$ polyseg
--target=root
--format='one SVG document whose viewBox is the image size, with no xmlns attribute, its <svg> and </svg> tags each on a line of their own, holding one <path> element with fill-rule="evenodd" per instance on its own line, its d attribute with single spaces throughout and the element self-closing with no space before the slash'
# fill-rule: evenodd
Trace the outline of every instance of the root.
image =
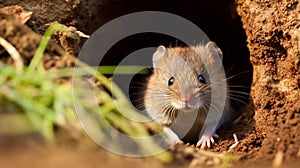
<svg viewBox="0 0 300 168">
<path fill-rule="evenodd" d="M 16 69 L 18 73 L 22 73 L 23 71 L 23 61 L 20 54 L 19 53 L 14 46 L 7 41 L 3 38 L 0 35 L 0 45 L 3 46 L 4 49 L 9 53 L 11 57 L 14 61 L 15 63 Z"/>
</svg>

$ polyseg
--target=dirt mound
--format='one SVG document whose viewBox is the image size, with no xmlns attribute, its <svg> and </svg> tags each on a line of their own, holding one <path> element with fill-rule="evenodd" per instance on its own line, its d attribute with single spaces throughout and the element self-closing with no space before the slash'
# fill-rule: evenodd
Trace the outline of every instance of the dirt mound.
<svg viewBox="0 0 300 168">
<path fill-rule="evenodd" d="M 255 117 L 256 122 L 255 127 L 257 133 L 265 137 L 257 154 L 256 157 L 268 160 L 273 159 L 276 153 L 283 152 L 286 160 L 293 160 L 299 158 L 300 136 L 299 132 L 300 128 L 300 64 L 300 19 L 299 21 L 300 6 L 298 1 L 262 1 L 258 0 L 254 1 L 241 1 L 237 0 L 238 7 L 238 11 L 242 19 L 243 25 L 247 35 L 247 40 L 252 64 L 254 68 L 253 77 L 253 82 L 251 94 L 256 112 Z"/>
</svg>

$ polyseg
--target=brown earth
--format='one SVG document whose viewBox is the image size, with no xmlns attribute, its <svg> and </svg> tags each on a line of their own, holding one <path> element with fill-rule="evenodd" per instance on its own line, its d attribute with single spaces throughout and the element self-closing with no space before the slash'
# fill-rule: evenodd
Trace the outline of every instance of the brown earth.
<svg viewBox="0 0 300 168">
<path fill-rule="evenodd" d="M 289 1 L 264 1 L 260 0 L 250 1 L 237 0 L 238 11 L 242 19 L 243 24 L 247 37 L 248 46 L 250 53 L 250 59 L 253 66 L 253 82 L 251 94 L 256 112 L 255 118 L 256 122 L 255 127 L 258 135 L 263 135 L 264 139 L 261 144 L 261 147 L 255 157 L 270 161 L 279 152 L 283 152 L 286 163 L 291 160 L 299 159 L 300 141 L 300 136 L 299 132 L 300 128 L 300 45 L 300 8 L 299 1 L 295 0 Z"/>
<path fill-rule="evenodd" d="M 79 30 L 90 34 L 104 23 L 114 18 L 130 12 L 145 10 L 160 10 L 175 13 L 187 18 L 195 23 L 206 32 L 211 39 L 217 42 L 224 52 L 225 69 L 234 66 L 232 74 L 248 71 L 252 69 L 249 58 L 253 66 L 253 82 L 251 90 L 252 101 L 246 107 L 242 108 L 242 118 L 238 121 L 219 130 L 220 138 L 211 150 L 218 153 L 227 151 L 234 142 L 232 134 L 236 134 L 239 140 L 239 144 L 229 152 L 242 158 L 233 165 L 237 167 L 270 167 L 275 157 L 283 151 L 284 167 L 296 167 L 300 162 L 300 138 L 299 129 L 300 96 L 299 92 L 300 84 L 300 35 L 299 20 L 300 6 L 297 1 L 246 1 L 240 0 L 224 2 L 215 1 L 207 2 L 185 1 L 171 2 L 149 1 L 142 3 L 135 1 L 129 3 L 124 0 L 106 1 L 62 0 L 43 0 L 39 1 L 27 0 L 16 0 L 8 1 L 0 0 L 0 7 L 17 4 L 22 6 L 25 10 L 33 12 L 32 18 L 24 26 L 8 16 L 0 14 L 0 35 L 14 45 L 21 54 L 26 64 L 30 61 L 41 38 L 40 34 L 44 32 L 50 22 L 58 21 L 68 26 L 74 26 Z M 0 136 L 0 159 L 1 167 L 18 167 L 31 164 L 31 167 L 62 167 L 89 167 L 93 166 L 102 167 L 106 166 L 117 167 L 172 167 L 220 166 L 219 162 L 214 159 L 201 154 L 191 146 L 178 145 L 171 149 L 175 157 L 175 161 L 170 164 L 163 164 L 152 158 L 135 159 L 122 157 L 110 154 L 88 140 L 83 142 L 79 139 L 65 139 L 66 143 L 60 143 L 51 147 L 45 147 L 35 135 L 30 135 L 12 138 L 4 136 Z M 72 66 L 71 61 L 61 57 L 63 54 L 54 42 L 63 43 L 58 35 L 53 41 L 54 50 L 48 47 L 44 60 L 46 67 L 51 68 L 57 68 Z M 110 54 L 120 53 L 124 55 L 140 46 L 139 41 L 134 41 L 120 47 Z M 252 78 L 250 73 L 234 80 L 233 84 L 237 85 L 250 86 Z M 163 39 L 152 40 L 149 45 L 157 45 L 171 42 Z M 1 61 L 12 64 L 12 60 L 7 56 L 0 55 Z M 79 42 L 77 41 L 70 53 L 77 54 Z M 114 60 L 108 60 L 109 63 L 119 63 Z M 178 6 L 185 10 L 177 10 Z M 66 50 L 70 45 L 62 47 Z M 249 92 L 249 88 L 241 91 Z M 241 17 L 237 16 L 236 9 Z"/>
</svg>

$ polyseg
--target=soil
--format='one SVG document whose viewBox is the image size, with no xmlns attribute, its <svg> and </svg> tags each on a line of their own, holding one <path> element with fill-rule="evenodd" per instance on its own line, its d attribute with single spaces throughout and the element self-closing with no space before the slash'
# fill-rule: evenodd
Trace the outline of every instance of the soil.
<svg viewBox="0 0 300 168">
<path fill-rule="evenodd" d="M 248 104 L 239 109 L 241 118 L 235 122 L 218 130 L 220 138 L 210 151 L 218 153 L 227 152 L 234 142 L 233 133 L 239 140 L 239 144 L 228 152 L 241 157 L 240 160 L 233 163 L 232 167 L 270 167 L 275 159 L 284 161 L 283 167 L 296 167 L 300 162 L 300 124 L 300 93 L 300 29 L 299 20 L 300 6 L 298 1 L 291 1 L 273 2 L 260 0 L 250 1 L 239 0 L 226 2 L 212 1 L 206 3 L 195 1 L 162 2 L 155 0 L 142 3 L 135 1 L 129 3 L 125 0 L 103 1 L 93 0 L 89 1 L 81 0 L 43 0 L 39 1 L 29 0 L 14 0 L 10 1 L 0 0 L 0 7 L 17 4 L 21 6 L 27 11 L 33 11 L 32 17 L 23 26 L 18 17 L 0 13 L 0 36 L 12 43 L 21 54 L 24 61 L 27 65 L 33 56 L 45 30 L 50 22 L 58 21 L 67 26 L 71 26 L 85 33 L 90 34 L 109 20 L 127 13 L 145 10 L 160 10 L 178 14 L 194 22 L 206 32 L 223 50 L 225 68 L 232 69 L 230 73 L 235 74 L 251 72 L 240 76 L 232 81 L 233 85 L 240 85 L 245 86 L 244 92 L 250 92 L 250 87 L 252 83 L 250 100 L 242 99 Z M 67 136 L 57 133 L 59 141 L 54 145 L 46 146 L 38 135 L 9 136 L 5 135 L 0 135 L 0 159 L 1 167 L 20 167 L 24 165 L 31 165 L 31 167 L 90 167 L 94 166 L 101 167 L 195 167 L 199 166 L 218 167 L 222 165 L 216 158 L 203 155 L 193 145 L 177 145 L 170 150 L 174 155 L 175 159 L 172 163 L 164 164 L 153 158 L 126 158 L 109 153 L 89 140 L 84 133 L 79 133 L 80 137 Z M 60 46 L 69 53 L 76 55 L 85 39 L 81 38 L 75 41 L 69 41 L 66 36 L 57 34 L 53 39 L 44 57 L 44 64 L 47 69 L 69 67 L 73 66 L 72 61 L 64 57 L 64 52 Z M 140 40 L 145 37 L 139 37 L 135 39 L 128 39 L 120 43 L 114 50 L 109 52 L 105 64 L 116 64 L 125 55 L 142 46 Z M 169 39 L 149 37 L 144 46 L 157 46 L 161 44 L 170 45 Z M 14 64 L 13 60 L 5 53 L 0 55 L 0 63 Z M 117 53 L 121 57 L 113 60 L 108 58 Z M 185 10 L 177 10 L 178 6 Z M 284 157 L 279 157 L 282 151 Z"/>
<path fill-rule="evenodd" d="M 244 28 L 247 35 L 247 39 L 251 62 L 254 68 L 253 77 L 253 82 L 251 94 L 256 112 L 255 118 L 256 122 L 255 126 L 257 133 L 264 136 L 261 148 L 255 157 L 267 160 L 272 159 L 279 152 L 283 152 L 286 161 L 298 159 L 300 143 L 300 137 L 299 133 L 300 127 L 299 123 L 300 119 L 300 84 L 300 63 L 299 65 L 300 55 L 299 43 L 300 37 L 300 22 L 299 18 L 300 8 L 299 1 L 294 1 L 268 2 L 258 0 L 247 3 L 237 0 L 238 7 L 238 11 L 241 16 Z"/>
</svg>

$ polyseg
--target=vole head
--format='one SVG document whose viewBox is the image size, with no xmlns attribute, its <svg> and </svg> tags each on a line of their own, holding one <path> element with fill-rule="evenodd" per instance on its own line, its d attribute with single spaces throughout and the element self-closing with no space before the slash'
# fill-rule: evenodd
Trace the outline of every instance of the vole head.
<svg viewBox="0 0 300 168">
<path fill-rule="evenodd" d="M 210 75 L 216 73 L 222 64 L 221 65 L 222 52 L 212 41 L 205 46 L 185 47 L 166 48 L 163 46 L 159 46 L 153 56 L 153 60 L 154 74 L 149 78 L 145 100 L 146 111 L 151 111 L 150 117 L 154 113 L 159 113 L 165 115 L 172 115 L 168 113 L 197 111 L 201 108 L 208 108 L 210 101 L 210 86 L 213 81 L 211 80 Z M 212 73 L 210 69 L 214 70 Z"/>
</svg>

